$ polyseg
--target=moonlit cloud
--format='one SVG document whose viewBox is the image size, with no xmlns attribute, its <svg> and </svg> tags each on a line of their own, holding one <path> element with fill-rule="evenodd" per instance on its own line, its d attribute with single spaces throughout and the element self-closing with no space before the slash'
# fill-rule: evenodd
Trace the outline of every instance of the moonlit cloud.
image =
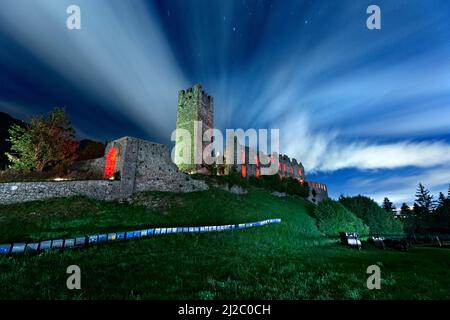
<svg viewBox="0 0 450 320">
<path fill-rule="evenodd" d="M 346 186 L 351 194 L 361 193 L 362 189 L 366 194 L 370 194 L 377 202 L 381 203 L 384 197 L 388 196 L 399 208 L 404 201 L 412 206 L 412 200 L 418 186 L 418 183 L 422 183 L 436 197 L 439 192 L 446 192 L 450 185 L 450 165 L 447 164 L 429 169 L 416 171 L 401 175 L 397 173 L 392 172 L 389 177 L 356 178 L 348 181 Z"/>
<path fill-rule="evenodd" d="M 0 16 L 0 27 L 58 73 L 68 82 L 99 100 L 105 110 L 130 118 L 145 131 L 158 135 L 165 140 L 175 126 L 177 91 L 188 85 L 177 65 L 162 32 L 151 13 L 145 10 L 143 1 L 137 0 L 132 2 L 115 0 L 109 1 L 91 1 L 81 0 L 76 3 L 81 7 L 82 29 L 70 31 L 66 27 L 66 9 L 73 1 L 55 1 L 51 0 L 29 1 L 4 0 L 1 5 Z"/>
<path fill-rule="evenodd" d="M 427 168 L 442 164 L 450 163 L 450 144 L 442 141 L 425 141 L 421 142 L 403 141 L 388 143 L 377 143 L 365 141 L 348 141 L 340 136 L 338 132 L 327 132 L 323 131 L 315 132 L 310 128 L 309 119 L 306 115 L 298 115 L 295 119 L 282 122 L 279 126 L 284 128 L 281 144 L 285 148 L 283 152 L 290 154 L 302 160 L 305 167 L 309 172 L 326 171 L 334 171 L 349 168 L 365 170 L 384 169 L 392 169 L 410 166 L 422 168 Z M 298 137 L 293 140 L 293 136 Z"/>
</svg>

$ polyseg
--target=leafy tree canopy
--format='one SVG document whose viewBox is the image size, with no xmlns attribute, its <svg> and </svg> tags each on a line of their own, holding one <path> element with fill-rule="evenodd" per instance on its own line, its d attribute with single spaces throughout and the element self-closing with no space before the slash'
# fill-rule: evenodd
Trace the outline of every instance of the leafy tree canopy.
<svg viewBox="0 0 450 320">
<path fill-rule="evenodd" d="M 403 223 L 394 217 L 394 214 L 387 212 L 380 207 L 374 200 L 364 196 L 360 195 L 352 197 L 340 197 L 339 202 L 349 210 L 354 213 L 368 225 L 372 234 L 380 234 L 403 235 Z"/>
<path fill-rule="evenodd" d="M 68 116 L 63 108 L 56 108 L 45 116 L 42 115 L 32 118 L 31 123 L 23 127 L 14 124 L 9 130 L 11 146 L 11 152 L 6 154 L 12 164 L 11 168 L 16 170 L 35 171 L 42 171 L 60 164 L 65 164 L 69 163 L 75 159 L 78 146 L 78 142 L 74 138 L 75 131 L 71 126 Z"/>
<path fill-rule="evenodd" d="M 383 208 L 386 212 L 394 214 L 396 210 L 396 208 L 393 203 L 388 199 L 390 198 L 385 197 L 383 201 Z"/>
</svg>

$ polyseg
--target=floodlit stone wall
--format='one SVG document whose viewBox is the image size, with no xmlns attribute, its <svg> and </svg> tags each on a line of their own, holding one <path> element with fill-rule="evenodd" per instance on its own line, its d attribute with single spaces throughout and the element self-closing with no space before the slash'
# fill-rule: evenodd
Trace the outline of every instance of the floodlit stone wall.
<svg viewBox="0 0 450 320">
<path fill-rule="evenodd" d="M 91 175 L 97 177 L 101 177 L 103 174 L 105 163 L 105 157 L 94 159 L 88 160 L 84 160 L 75 162 L 70 168 L 69 171 L 74 171 L 88 175 L 90 174 Z"/>
<path fill-rule="evenodd" d="M 164 145 L 142 140 L 133 139 L 128 142 L 130 144 L 136 144 L 130 156 L 135 159 L 130 164 L 135 163 L 135 185 L 134 192 L 147 191 L 187 192 L 203 190 L 207 189 L 207 185 L 204 181 L 191 179 L 189 175 L 179 171 L 178 167 L 171 160 L 167 147 Z"/>
<path fill-rule="evenodd" d="M 41 200 L 52 198 L 69 197 L 83 195 L 102 200 L 114 200 L 120 198 L 120 181 L 98 180 L 89 180 L 85 181 L 56 181 L 34 182 L 22 182 L 0 183 L 0 204 L 8 204 L 22 202 Z"/>
<path fill-rule="evenodd" d="M 282 154 L 278 156 L 279 160 L 277 175 L 283 178 L 292 178 L 297 180 L 302 183 L 307 182 L 310 188 L 310 193 L 308 197 L 308 200 L 314 203 L 318 203 L 328 198 L 328 194 L 327 185 L 320 183 L 307 181 L 305 177 L 305 171 L 301 161 L 300 163 L 294 158 L 290 158 L 286 155 Z M 233 168 L 244 177 L 251 177 L 258 176 L 258 170 L 264 166 L 262 163 L 267 162 L 267 159 L 261 162 L 259 166 L 255 164 L 250 164 L 250 155 L 253 151 L 253 156 L 257 155 L 256 150 L 252 150 L 246 146 L 238 145 L 236 138 L 232 150 L 230 144 L 230 149 L 227 148 L 226 152 L 226 156 L 234 161 L 234 165 L 227 165 L 224 174 L 229 174 Z M 244 165 L 236 163 L 238 159 L 246 160 L 245 161 Z M 259 157 L 267 157 L 267 155 L 259 155 Z"/>
<path fill-rule="evenodd" d="M 152 191 L 177 192 L 189 192 L 205 190 L 208 188 L 204 181 L 191 179 L 189 175 L 179 171 L 177 166 L 173 163 L 166 146 L 161 144 L 131 137 L 125 137 L 110 142 L 105 149 L 106 156 L 111 148 L 117 148 L 118 152 L 115 169 L 115 176 L 120 178 L 120 192 L 124 198 L 130 196 L 135 192 Z"/>
<path fill-rule="evenodd" d="M 116 148 L 118 152 L 114 168 L 114 177 L 110 180 L 64 181 L 0 183 L 0 204 L 4 204 L 40 200 L 51 198 L 66 197 L 82 195 L 102 200 L 110 200 L 123 199 L 129 197 L 135 192 L 152 191 L 175 192 L 188 192 L 201 191 L 209 188 L 203 180 L 194 180 L 188 175 L 179 171 L 177 167 L 171 160 L 167 147 L 161 144 L 130 137 L 123 137 L 108 144 L 105 150 L 105 156 L 98 159 L 89 160 L 73 166 L 71 170 L 84 170 L 98 175 L 103 173 L 106 163 L 107 156 L 111 148 Z"/>
<path fill-rule="evenodd" d="M 328 199 L 328 190 L 326 185 L 321 183 L 313 182 L 308 182 L 308 184 L 310 188 L 310 193 L 308 199 L 310 201 L 316 203 L 318 203 L 326 199 Z"/>
</svg>

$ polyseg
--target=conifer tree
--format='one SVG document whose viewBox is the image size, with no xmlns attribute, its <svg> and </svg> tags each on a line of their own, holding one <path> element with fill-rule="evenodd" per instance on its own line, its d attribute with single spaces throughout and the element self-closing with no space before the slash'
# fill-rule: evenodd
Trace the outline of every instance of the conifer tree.
<svg viewBox="0 0 450 320">
<path fill-rule="evenodd" d="M 409 216 L 412 212 L 409 206 L 405 203 L 403 203 L 401 207 L 401 215 L 405 216 Z"/>
<path fill-rule="evenodd" d="M 382 206 L 385 211 L 391 213 L 395 213 L 396 209 L 396 208 L 392 202 L 390 201 L 388 197 L 385 197 L 383 201 L 383 205 Z"/>
<path fill-rule="evenodd" d="M 415 195 L 416 199 L 415 200 L 415 205 L 418 207 L 414 209 L 418 211 L 415 213 L 422 214 L 428 214 L 432 212 L 433 208 L 433 197 L 434 196 L 430 195 L 430 191 L 424 187 L 422 183 L 419 183 L 419 185 Z"/>
<path fill-rule="evenodd" d="M 439 193 L 438 202 L 438 208 L 441 208 L 445 206 L 446 204 L 447 199 L 442 192 Z"/>
</svg>

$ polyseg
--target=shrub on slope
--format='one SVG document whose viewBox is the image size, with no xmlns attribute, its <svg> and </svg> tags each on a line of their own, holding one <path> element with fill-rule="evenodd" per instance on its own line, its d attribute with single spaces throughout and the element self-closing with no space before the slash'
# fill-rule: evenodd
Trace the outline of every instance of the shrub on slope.
<svg viewBox="0 0 450 320">
<path fill-rule="evenodd" d="M 328 236 L 338 236 L 340 232 L 357 232 L 361 234 L 368 234 L 369 230 L 368 226 L 364 224 L 364 222 L 354 214 L 348 210 L 340 203 L 329 199 L 323 201 L 316 207 L 315 212 L 316 219 L 318 220 L 318 226 L 321 231 Z"/>
<path fill-rule="evenodd" d="M 373 200 L 367 197 L 360 195 L 352 197 L 341 197 L 338 201 L 349 210 L 354 213 L 368 225 L 372 234 L 403 235 L 403 223 L 395 218 L 393 214 L 389 213 L 384 210 Z"/>
</svg>

